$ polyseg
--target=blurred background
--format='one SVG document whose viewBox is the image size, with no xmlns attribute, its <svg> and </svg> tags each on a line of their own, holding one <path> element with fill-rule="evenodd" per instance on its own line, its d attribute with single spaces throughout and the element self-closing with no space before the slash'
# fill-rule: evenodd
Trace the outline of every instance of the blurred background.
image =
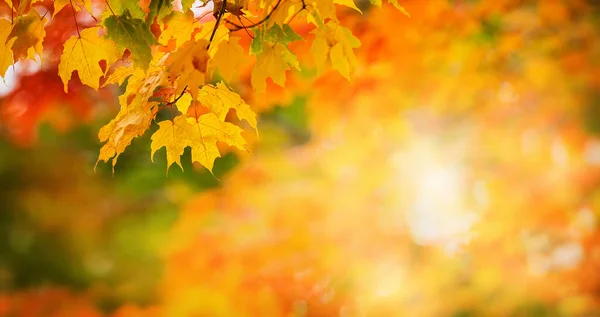
<svg viewBox="0 0 600 317">
<path fill-rule="evenodd" d="M 386 4 L 383 10 L 358 0 L 362 15 L 338 6 L 339 17 L 363 43 L 356 52 L 359 66 L 351 83 L 332 70 L 318 76 L 310 56 L 311 28 L 300 24 L 294 28 L 306 39 L 291 46 L 305 67 L 299 72 L 288 72 L 286 89 L 270 84 L 266 94 L 253 94 L 248 81 L 253 58 L 244 61 L 245 73 L 232 85 L 259 115 L 259 138 L 245 133 L 251 145 L 250 153 L 229 151 L 216 161 L 214 176 L 200 166 L 191 165 L 189 150 L 182 159 L 184 171 L 173 166 L 166 175 L 165 149 L 159 150 L 151 163 L 149 133 L 138 139 L 121 156 L 113 174 L 109 165 L 101 163 L 94 169 L 100 145 L 96 132 L 117 113 L 117 86 L 94 91 L 73 80 L 66 96 L 56 69 L 62 42 L 75 32 L 74 25 L 58 22 L 63 11 L 48 25 L 43 64 L 19 64 L 9 70 L 0 90 L 0 316 L 524 316 L 600 316 L 600 36 L 600 3 L 590 0 L 402 0 L 410 18 Z"/>
</svg>

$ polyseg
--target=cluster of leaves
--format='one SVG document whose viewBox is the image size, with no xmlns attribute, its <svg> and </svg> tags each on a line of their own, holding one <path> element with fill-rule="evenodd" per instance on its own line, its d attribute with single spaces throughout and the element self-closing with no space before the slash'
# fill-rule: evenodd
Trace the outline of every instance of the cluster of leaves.
<svg viewBox="0 0 600 317">
<path fill-rule="evenodd" d="M 238 64 L 248 57 L 235 32 L 255 33 L 249 51 L 256 59 L 250 82 L 256 91 L 265 92 L 268 79 L 281 86 L 285 85 L 287 69 L 300 69 L 299 61 L 287 45 L 302 39 L 288 24 L 297 17 L 316 27 L 311 52 L 320 70 L 329 62 L 348 80 L 357 66 L 353 50 L 361 44 L 346 27 L 341 26 L 335 14 L 334 2 L 359 10 L 352 0 L 336 1 L 332 0 L 222 1 L 212 1 L 213 9 L 205 11 L 214 15 L 216 21 L 206 22 L 191 11 L 194 1 L 173 2 L 164 0 L 132 1 L 53 0 L 49 3 L 42 0 L 13 1 L 6 0 L 11 12 L 11 18 L 0 19 L 0 40 L 3 44 L 0 53 L 0 74 L 4 75 L 9 66 L 17 61 L 43 59 L 43 44 L 46 33 L 45 25 L 63 10 L 71 10 L 76 33 L 64 42 L 57 70 L 67 94 L 72 75 L 76 71 L 81 83 L 96 90 L 110 84 L 126 85 L 124 92 L 119 98 L 120 110 L 114 119 L 101 129 L 98 136 L 103 145 L 97 161 L 112 161 L 113 171 L 118 158 L 136 137 L 143 135 L 150 127 L 160 110 L 168 108 L 172 118 L 158 123 L 159 129 L 152 136 L 152 154 L 162 147 L 166 147 L 168 167 L 175 163 L 181 166 L 180 158 L 187 146 L 191 148 L 192 160 L 211 170 L 215 159 L 220 156 L 218 142 L 244 150 L 246 145 L 240 125 L 229 121 L 228 113 L 235 112 L 239 122 L 246 121 L 252 129 L 257 130 L 256 115 L 247 103 L 230 88 L 240 71 Z M 77 15 L 79 11 L 87 12 L 96 22 L 85 28 L 79 25 Z M 398 9 L 405 10 L 395 1 L 391 1 Z"/>
</svg>

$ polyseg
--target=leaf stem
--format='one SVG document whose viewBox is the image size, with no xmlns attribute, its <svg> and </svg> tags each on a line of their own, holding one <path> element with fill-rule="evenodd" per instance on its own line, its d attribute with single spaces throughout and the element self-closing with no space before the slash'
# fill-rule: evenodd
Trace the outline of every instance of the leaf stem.
<svg viewBox="0 0 600 317">
<path fill-rule="evenodd" d="M 118 20 L 118 17 L 113 10 L 109 2 L 107 1 L 109 0 L 105 0 L 105 1 L 107 5 L 107 6 L 111 12 L 113 16 L 115 16 Z"/>
<path fill-rule="evenodd" d="M 77 33 L 79 38 L 81 38 L 81 34 L 79 28 L 77 20 L 76 15 L 75 9 L 73 5 L 72 0 L 69 0 L 73 15 L 74 20 L 76 27 Z"/>
</svg>

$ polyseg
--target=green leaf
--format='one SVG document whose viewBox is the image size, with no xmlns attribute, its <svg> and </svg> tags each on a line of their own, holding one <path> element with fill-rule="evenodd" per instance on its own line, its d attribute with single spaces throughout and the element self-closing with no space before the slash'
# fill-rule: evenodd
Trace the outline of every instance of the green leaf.
<svg viewBox="0 0 600 317">
<path fill-rule="evenodd" d="M 290 26 L 284 23 L 283 29 L 279 24 L 275 24 L 266 31 L 264 40 L 269 42 L 274 43 L 288 44 L 294 41 L 300 40 L 303 38 L 293 31 Z"/>
<path fill-rule="evenodd" d="M 254 55 L 256 55 L 262 51 L 263 39 L 263 32 L 264 34 L 263 28 L 258 27 L 260 28 L 254 28 L 254 38 L 251 43 L 250 48 L 250 53 Z"/>
<path fill-rule="evenodd" d="M 288 24 L 284 24 L 283 27 L 283 35 L 284 35 L 283 39 L 286 43 L 290 43 L 296 41 L 302 40 L 303 38 L 294 31 Z"/>
<path fill-rule="evenodd" d="M 121 16 L 112 16 L 107 18 L 104 23 L 107 29 L 106 36 L 115 42 L 119 50 L 123 51 L 127 49 L 131 52 L 134 63 L 140 65 L 143 69 L 147 69 L 152 58 L 151 50 L 151 46 L 157 43 L 155 38 L 149 28 L 149 25 L 142 20 L 137 18 L 133 18 L 127 9 Z"/>
<path fill-rule="evenodd" d="M 172 11 L 172 5 L 170 0 L 151 0 L 149 7 L 149 11 L 147 19 L 151 24 L 156 16 L 160 19 L 161 19 L 165 16 L 169 15 Z"/>
<path fill-rule="evenodd" d="M 273 26 L 266 30 L 262 28 L 255 29 L 255 37 L 251 44 L 250 50 L 251 54 L 257 55 L 259 53 L 263 51 L 263 46 L 268 45 L 272 46 L 276 43 L 282 44 L 285 46 L 290 43 L 296 41 L 304 39 L 301 36 L 294 32 L 290 26 L 286 24 L 283 25 L 283 29 L 279 24 L 274 24 Z"/>
<path fill-rule="evenodd" d="M 139 4 L 139 0 L 109 0 L 108 2 L 110 6 L 110 10 L 106 11 L 111 13 L 113 12 L 118 15 L 124 14 L 128 10 L 133 18 L 144 18 L 146 14 L 141 8 Z"/>
</svg>

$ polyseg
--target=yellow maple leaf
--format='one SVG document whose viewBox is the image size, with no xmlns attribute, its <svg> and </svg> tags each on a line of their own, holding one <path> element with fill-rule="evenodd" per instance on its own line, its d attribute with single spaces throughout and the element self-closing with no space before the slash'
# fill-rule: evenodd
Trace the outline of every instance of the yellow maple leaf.
<svg viewBox="0 0 600 317">
<path fill-rule="evenodd" d="M 177 48 L 183 43 L 191 39 L 193 33 L 198 24 L 194 22 L 194 17 L 192 12 L 188 11 L 184 13 L 176 11 L 173 11 L 169 16 L 165 17 L 163 21 L 161 21 L 162 25 L 162 31 L 159 37 L 158 42 L 162 45 L 167 46 L 170 40 L 175 40 Z"/>
<path fill-rule="evenodd" d="M 188 123 L 193 126 L 190 142 L 192 161 L 198 162 L 212 172 L 215 159 L 221 156 L 217 146 L 217 142 L 223 142 L 230 146 L 234 146 L 241 150 L 246 150 L 245 146 L 246 142 L 241 135 L 242 129 L 228 122 L 223 122 L 214 113 L 209 113 L 199 117 L 197 121 L 193 118 L 188 118 Z"/>
<path fill-rule="evenodd" d="M 135 137 L 143 135 L 149 128 L 152 120 L 156 112 L 147 107 L 145 108 L 137 107 L 134 109 L 122 109 L 114 120 L 100 129 L 98 136 L 101 142 L 105 142 L 101 149 L 96 165 L 101 161 L 107 162 L 112 159 L 113 172 L 119 156 L 122 153 Z"/>
<path fill-rule="evenodd" d="M 191 134 L 192 126 L 187 121 L 185 115 L 174 117 L 173 121 L 169 120 L 158 122 L 159 128 L 151 137 L 151 159 L 154 163 L 154 155 L 157 150 L 163 147 L 166 147 L 167 165 L 167 170 L 173 163 L 177 163 L 183 170 L 180 160 L 181 155 L 183 155 L 185 149 L 188 145 L 189 141 L 188 140 Z"/>
<path fill-rule="evenodd" d="M 114 70 L 106 79 L 102 86 L 103 87 L 110 84 L 115 84 L 122 85 L 125 80 L 135 72 L 135 68 L 133 67 L 128 67 L 122 66 L 124 67 L 119 67 Z"/>
<path fill-rule="evenodd" d="M 144 71 L 140 68 L 132 68 L 133 72 L 129 78 L 125 92 L 119 97 L 121 107 L 126 107 L 130 104 L 139 104 L 140 107 L 145 107 L 148 103 L 148 99 L 152 97 L 155 91 L 158 87 L 167 83 L 167 73 L 165 69 L 165 60 L 167 55 L 162 56 L 159 54 L 155 54 L 154 58 L 151 62 L 147 71 Z M 127 78 L 129 75 L 127 70 L 121 70 L 112 80 L 109 76 L 110 81 L 116 81 Z"/>
<path fill-rule="evenodd" d="M 202 39 L 195 41 L 189 41 L 185 43 L 171 55 L 169 59 L 171 64 L 169 71 L 171 78 L 176 78 L 175 83 L 175 94 L 179 96 L 187 87 L 194 98 L 196 98 L 199 90 L 199 86 L 204 85 L 207 69 L 207 64 L 209 57 L 207 50 L 208 41 Z"/>
<path fill-rule="evenodd" d="M 116 118 L 100 129 L 98 136 L 101 142 L 105 143 L 101 148 L 97 163 L 101 161 L 107 162 L 112 159 L 113 172 L 119 155 L 124 152 L 125 148 L 130 145 L 132 140 L 136 137 L 143 135 L 148 129 L 158 110 L 156 106 L 160 103 L 153 101 L 149 101 L 156 89 L 165 83 L 167 74 L 164 69 L 164 56 L 156 55 L 150 64 L 149 69 L 145 72 L 139 68 L 135 68 L 129 79 L 125 92 L 119 97 L 119 101 L 121 108 Z"/>
<path fill-rule="evenodd" d="M 212 172 L 215 159 L 221 156 L 216 142 L 224 142 L 230 146 L 234 146 L 240 149 L 245 149 L 245 141 L 241 136 L 242 129 L 230 123 L 221 121 L 214 113 L 209 113 L 199 117 L 198 120 L 191 118 L 187 118 L 183 115 L 175 117 L 173 121 L 170 120 L 159 122 L 159 130 L 152 135 L 151 150 L 152 161 L 156 151 L 162 147 L 166 147 L 167 161 L 167 170 L 175 162 L 182 168 L 180 158 L 186 147 L 190 147 L 192 151 L 192 161 L 198 162 Z"/>
<path fill-rule="evenodd" d="M 16 38 L 8 39 L 11 29 L 11 25 L 10 21 L 4 19 L 0 19 L 0 43 L 4 44 L 0 48 L 0 77 L 4 77 L 6 71 L 13 63 L 13 56 L 11 48 Z"/>
<path fill-rule="evenodd" d="M 299 70 L 299 64 L 296 57 L 286 46 L 279 44 L 275 44 L 274 46 L 266 45 L 262 52 L 257 55 L 257 61 L 251 73 L 251 83 L 254 89 L 259 92 L 264 92 L 266 89 L 266 78 L 272 78 L 273 82 L 283 87 L 285 85 L 286 77 L 285 72 L 293 67 Z"/>
<path fill-rule="evenodd" d="M 14 61 L 23 60 L 28 58 L 34 60 L 36 52 L 41 57 L 43 47 L 42 44 L 46 32 L 44 27 L 48 19 L 40 17 L 39 13 L 35 10 L 30 10 L 29 14 L 16 17 L 11 32 L 8 37 L 8 39 L 16 38 L 12 46 L 13 56 Z"/>
<path fill-rule="evenodd" d="M 244 50 L 239 43 L 239 37 L 230 37 L 229 41 L 223 41 L 218 45 L 217 52 L 210 60 L 208 66 L 210 72 L 213 73 L 218 69 L 220 74 L 225 80 L 229 82 L 239 77 L 240 71 L 240 67 L 246 56 L 245 55 Z"/>
<path fill-rule="evenodd" d="M 360 46 L 360 42 L 357 38 L 353 36 L 350 30 L 340 25 L 335 21 L 330 21 L 324 26 L 313 31 L 315 35 L 315 39 L 311 47 L 311 53 L 317 65 L 318 70 L 322 71 L 327 61 L 330 60 L 333 68 L 339 72 L 343 76 L 349 80 L 356 69 L 357 63 L 356 58 L 354 54 L 353 49 Z"/>
<path fill-rule="evenodd" d="M 99 78 L 106 74 L 106 70 L 120 57 L 117 49 L 113 42 L 102 37 L 97 34 L 101 27 L 93 27 L 81 31 L 79 36 L 73 36 L 65 42 L 63 51 L 58 68 L 58 73 L 64 84 L 64 90 L 68 93 L 68 82 L 70 81 L 73 71 L 77 71 L 80 79 L 82 83 L 96 90 L 99 88 Z M 100 60 L 106 61 L 106 69 L 104 72 L 99 65 Z"/>
<path fill-rule="evenodd" d="M 231 109 L 236 110 L 237 115 L 240 120 L 244 120 L 248 122 L 252 128 L 257 129 L 257 122 L 256 115 L 247 103 L 236 93 L 230 90 L 226 85 L 221 82 L 216 85 L 217 86 L 207 85 L 203 86 L 199 94 L 198 99 L 199 102 L 213 113 L 222 121 L 224 121 L 227 114 Z"/>
</svg>

